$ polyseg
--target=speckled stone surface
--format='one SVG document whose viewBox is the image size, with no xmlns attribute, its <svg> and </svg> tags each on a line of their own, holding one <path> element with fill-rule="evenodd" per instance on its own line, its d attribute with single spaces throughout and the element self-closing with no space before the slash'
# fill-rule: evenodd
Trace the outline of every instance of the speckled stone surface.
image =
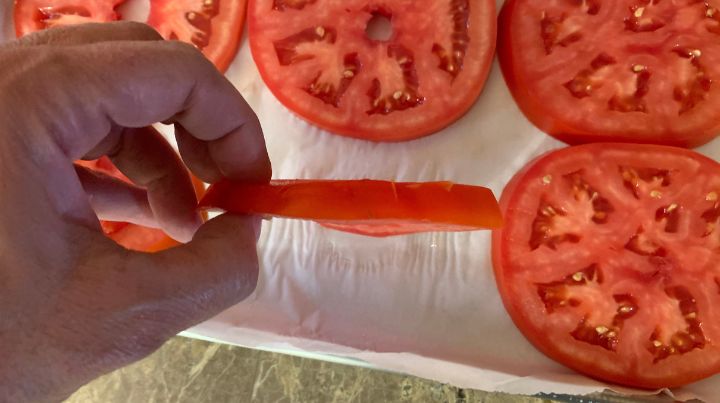
<svg viewBox="0 0 720 403">
<path fill-rule="evenodd" d="M 540 403 L 542 399 L 495 394 L 465 390 L 414 377 L 296 357 L 176 337 L 151 356 L 135 364 L 102 377 L 77 391 L 68 401 L 73 403 L 98 402 L 279 402 L 285 403 L 366 402 L 507 402 Z"/>
<path fill-rule="evenodd" d="M 557 401 L 583 401 L 578 399 L 564 400 L 546 399 L 461 389 L 451 386 L 410 376 L 231 346 L 177 337 L 172 339 L 152 355 L 137 363 L 104 376 L 80 389 L 66 401 L 72 403 L 101 402 L 105 403 L 124 402 L 140 403 L 181 402 L 203 403 L 210 402 L 342 403 L 349 402 L 375 403 L 384 402 L 437 402 L 460 403 L 480 402 L 495 403 L 535 403 Z M 627 402 L 627 399 L 614 400 L 585 398 L 584 402 Z"/>
</svg>

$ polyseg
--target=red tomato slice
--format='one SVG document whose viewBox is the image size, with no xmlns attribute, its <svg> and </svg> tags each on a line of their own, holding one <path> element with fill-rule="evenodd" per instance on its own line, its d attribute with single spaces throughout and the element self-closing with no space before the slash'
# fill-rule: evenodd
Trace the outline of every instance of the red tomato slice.
<svg viewBox="0 0 720 403">
<path fill-rule="evenodd" d="M 148 252 L 155 252 L 166 249 L 181 244 L 171 238 L 161 230 L 123 222 L 105 221 L 101 221 L 101 225 L 105 234 L 119 244 L 127 249 Z M 77 164 L 114 177 L 122 180 L 128 183 L 132 183 L 128 178 L 117 169 L 107 157 L 103 157 L 99 159 L 91 161 L 76 161 Z M 192 177 L 193 183 L 195 187 L 196 194 L 201 198 L 205 191 L 203 183 L 196 178 Z"/>
<path fill-rule="evenodd" d="M 118 5 L 122 4 L 125 0 L 91 0 L 87 1 L 67 0 L 14 0 L 14 19 L 16 35 L 20 37 L 32 32 L 56 26 L 77 24 L 91 22 L 105 22 L 117 20 L 119 16 L 115 10 Z"/>
<path fill-rule="evenodd" d="M 642 0 L 624 0 L 612 2 L 593 0 L 549 2 L 540 0 L 507 0 L 501 13 L 498 50 L 503 73 L 513 95 L 523 113 L 540 129 L 570 144 L 600 141 L 636 142 L 686 146 L 697 146 L 710 140 L 720 133 L 720 93 L 713 81 L 720 77 L 720 12 L 713 1 L 680 0 L 676 1 Z"/>
<path fill-rule="evenodd" d="M 147 22 L 157 30 L 165 39 L 177 39 L 194 45 L 200 49 L 208 59 L 212 61 L 220 71 L 225 71 L 233 60 L 237 52 L 242 34 L 246 9 L 246 0 L 150 0 L 150 14 Z"/>
<path fill-rule="evenodd" d="M 494 0 L 399 0 L 390 2 L 374 3 L 367 0 L 255 0 L 250 3 L 248 20 L 251 50 L 262 77 L 275 96 L 288 108 L 310 122 L 337 134 L 378 141 L 397 141 L 415 138 L 438 131 L 462 116 L 472 105 L 483 88 L 494 52 L 496 29 Z M 393 32 L 387 40 L 371 39 L 366 32 L 368 21 L 389 18 Z"/>
<path fill-rule="evenodd" d="M 384 236 L 433 231 L 464 231 L 499 227 L 502 221 L 497 204 L 491 190 L 482 187 L 454 184 L 449 182 L 403 183 L 369 180 L 276 180 L 266 184 L 220 182 L 211 186 L 199 205 L 203 208 L 217 208 L 234 213 L 314 220 L 330 228 L 371 236 Z"/>
<path fill-rule="evenodd" d="M 509 314 L 527 339 L 548 356 L 580 372 L 604 380 L 635 387 L 655 388 L 680 386 L 720 372 L 720 314 L 720 183 L 720 164 L 689 150 L 662 146 L 600 143 L 563 149 L 548 154 L 531 163 L 514 177 L 503 193 L 500 204 L 505 216 L 505 227 L 493 233 L 493 260 L 498 288 Z"/>
<path fill-rule="evenodd" d="M 220 71 L 225 71 L 237 53 L 244 23 L 246 4 L 246 0 L 208 0 L 204 1 L 194 0 L 151 0 L 149 17 L 147 23 L 155 28 L 165 39 L 176 39 L 192 44 L 201 50 L 207 58 L 213 62 Z M 56 26 L 77 24 L 88 22 L 104 22 L 116 20 L 120 18 L 115 9 L 126 0 L 93 0 L 89 1 L 67 0 L 15 0 L 14 18 L 17 37 L 36 31 Z"/>
</svg>

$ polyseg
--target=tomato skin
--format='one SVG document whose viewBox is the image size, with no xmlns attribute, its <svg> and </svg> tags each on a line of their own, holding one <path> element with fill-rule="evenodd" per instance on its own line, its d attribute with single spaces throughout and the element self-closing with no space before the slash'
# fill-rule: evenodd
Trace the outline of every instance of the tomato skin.
<svg viewBox="0 0 720 403">
<path fill-rule="evenodd" d="M 531 225 L 520 217 L 527 216 L 530 206 L 525 200 L 535 200 L 536 188 L 531 183 L 553 172 L 553 181 L 557 179 L 552 166 L 566 166 L 574 169 L 577 165 L 562 161 L 578 154 L 602 155 L 608 151 L 627 153 L 627 164 L 632 164 L 632 153 L 653 153 L 674 158 L 684 158 L 692 164 L 697 163 L 704 179 L 711 175 L 713 183 L 720 183 L 720 164 L 692 151 L 672 147 L 649 145 L 600 143 L 552 151 L 531 161 L 510 180 L 503 192 L 499 202 L 505 219 L 505 227 L 492 233 L 492 259 L 495 277 L 504 305 L 515 325 L 532 345 L 550 358 L 579 372 L 598 379 L 632 387 L 651 389 L 682 386 L 716 374 L 720 371 L 720 349 L 712 344 L 713 336 L 718 331 L 712 318 L 715 312 L 700 312 L 707 316 L 702 323 L 705 335 L 710 341 L 704 346 L 679 355 L 672 355 L 652 365 L 630 355 L 623 356 L 620 352 L 642 355 L 643 346 L 631 346 L 619 347 L 616 353 L 609 353 L 597 346 L 581 343 L 556 329 L 565 317 L 557 319 L 545 308 L 538 310 L 533 300 L 543 298 L 536 295 L 517 293 L 524 289 L 519 282 L 524 281 L 515 266 L 523 253 L 528 256 L 539 252 L 530 249 L 526 251 L 513 250 L 518 241 L 509 239 L 519 233 L 514 229 L 519 225 Z M 559 259 L 542 264 L 538 258 L 528 258 L 537 265 L 538 273 L 547 273 L 542 266 L 554 266 L 557 273 L 567 273 L 568 262 Z M 575 247 L 574 256 L 583 256 L 593 254 L 622 254 L 623 249 L 614 252 L 611 245 L 607 251 L 595 251 Z M 709 289 L 709 295 L 714 296 L 716 292 L 712 280 L 706 283 L 687 285 L 695 290 L 703 288 Z M 695 262 L 684 261 L 682 266 L 671 270 L 695 270 L 694 264 L 700 265 L 699 260 Z M 634 296 L 642 295 L 647 284 L 637 284 Z M 675 273 L 670 270 L 668 283 L 674 284 L 673 276 L 680 278 L 686 273 Z M 556 274 L 557 278 L 545 275 L 544 282 L 560 279 L 565 274 Z M 640 282 L 653 283 L 659 281 L 649 277 Z M 615 366 L 606 364 L 609 359 L 622 363 Z M 557 246 L 559 250 L 574 247 L 571 243 L 566 246 Z M 700 213 L 688 207 L 687 214 Z M 694 294 L 701 302 L 706 295 Z M 640 305 L 639 311 L 648 310 L 647 306 Z M 597 303 L 593 309 L 601 309 L 602 304 Z M 661 327 L 663 318 L 655 318 Z M 626 371 L 616 371 L 617 367 L 625 367 Z M 554 308 L 559 311 L 572 308 Z M 640 327 L 636 327 L 630 331 L 639 331 Z M 544 323 L 541 329 L 537 323 Z M 572 211 L 567 214 L 572 218 Z"/>
<path fill-rule="evenodd" d="M 507 0 L 501 9 L 498 19 L 498 56 L 504 79 L 518 107 L 529 121 L 542 131 L 568 144 L 573 145 L 601 142 L 643 143 L 692 148 L 705 144 L 720 134 L 720 119 L 708 117 L 710 107 L 694 122 L 692 117 L 675 116 L 676 120 L 685 119 L 685 123 L 675 124 L 672 117 L 664 116 L 653 117 L 650 111 L 644 127 L 635 121 L 632 126 L 626 123 L 630 121 L 617 113 L 600 115 L 590 110 L 583 109 L 591 118 L 584 122 L 572 121 L 560 110 L 551 108 L 554 98 L 566 96 L 566 88 L 557 87 L 557 93 L 539 92 L 532 79 L 528 77 L 527 61 L 521 55 L 527 51 L 520 43 L 526 44 L 520 38 L 527 34 L 517 28 L 522 6 L 528 0 Z M 591 123 L 593 119 L 597 121 L 606 120 L 615 120 L 619 123 L 612 129 Z M 646 52 L 656 57 L 661 57 L 660 52 L 656 50 L 644 50 L 638 53 Z M 525 27 L 525 32 L 531 32 L 534 36 L 539 27 L 539 22 L 537 27 Z M 718 104 L 717 94 L 711 93 L 709 103 Z M 680 43 L 681 34 L 674 33 L 673 43 Z M 546 62 L 541 58 L 532 61 L 533 64 L 542 65 Z M 718 49 L 708 47 L 709 51 L 715 53 Z M 672 104 L 672 95 L 665 101 Z M 654 75 L 650 80 L 651 85 L 655 84 Z M 569 64 L 574 64 L 575 60 L 565 60 Z M 577 64 L 577 70 L 581 70 L 583 66 Z M 714 64 L 714 58 L 706 64 Z M 653 127 L 648 123 L 655 123 Z M 618 38 L 612 38 L 610 42 Z"/>
<path fill-rule="evenodd" d="M 473 186 L 452 184 L 448 182 L 407 183 L 367 180 L 276 180 L 266 184 L 220 182 L 212 185 L 200 203 L 200 207 L 205 209 L 218 208 L 231 213 L 260 215 L 314 220 L 329 228 L 363 235 L 379 237 L 431 231 L 463 231 L 499 227 L 502 222 L 494 197 L 489 189 Z"/>
<path fill-rule="evenodd" d="M 248 7 L 248 23 L 251 51 L 259 71 L 265 83 L 276 98 L 286 107 L 305 120 L 334 134 L 378 142 L 396 142 L 414 139 L 438 132 L 462 117 L 471 108 L 482 91 L 493 61 L 497 33 L 494 2 L 484 1 L 471 2 L 477 14 L 469 25 L 472 32 L 468 54 L 472 56 L 472 63 L 468 62 L 468 71 L 472 67 L 472 77 L 465 78 L 462 72 L 439 91 L 439 79 L 426 77 L 418 69 L 419 92 L 432 88 L 426 98 L 419 102 L 419 106 L 391 112 L 387 115 L 366 113 L 370 106 L 362 104 L 370 91 L 368 74 L 358 73 L 356 80 L 364 80 L 362 89 L 349 89 L 336 109 L 312 95 L 306 95 L 304 90 L 289 81 L 299 81 L 285 78 L 295 76 L 293 71 L 279 63 L 271 42 L 280 39 L 275 28 L 266 27 L 268 13 L 277 12 L 268 5 L 270 0 L 251 1 Z M 345 27 L 348 32 L 339 33 L 338 37 L 346 38 L 353 43 L 362 43 L 356 50 L 341 49 L 346 52 L 355 52 L 366 59 L 359 62 L 358 72 L 368 65 L 374 65 L 376 56 L 385 53 L 377 50 L 377 46 L 387 46 L 369 40 L 352 29 Z M 389 43 L 417 46 L 418 39 L 414 32 L 394 31 Z M 284 13 L 298 15 L 297 20 L 306 25 L 315 23 L 310 16 L 306 22 L 300 13 L 306 10 L 288 10 Z M 437 62 L 428 57 L 417 64 L 436 66 Z M 357 13 L 357 4 L 347 3 L 347 13 Z M 454 94 L 456 99 L 448 106 L 446 99 L 449 94 Z M 343 23 L 326 16 L 324 22 L 338 24 Z M 404 2 L 399 1 L 383 5 L 391 8 Z M 426 53 L 430 53 L 431 33 L 428 37 Z M 363 12 L 376 5 L 368 4 Z M 350 92 L 356 99 L 348 100 Z M 419 50 L 414 54 L 419 59 Z M 313 2 L 306 2 L 310 8 Z M 290 31 L 282 35 L 291 35 Z M 353 3 L 369 3 L 363 1 Z"/>
</svg>

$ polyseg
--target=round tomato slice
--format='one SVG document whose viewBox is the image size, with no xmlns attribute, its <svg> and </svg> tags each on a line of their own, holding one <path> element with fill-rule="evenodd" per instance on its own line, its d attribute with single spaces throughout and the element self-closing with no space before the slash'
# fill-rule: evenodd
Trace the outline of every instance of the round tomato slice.
<svg viewBox="0 0 720 403">
<path fill-rule="evenodd" d="M 225 71 L 233 60 L 237 52 L 242 34 L 246 9 L 246 0 L 151 0 L 148 24 L 152 26 L 166 39 L 177 39 L 194 45 L 201 50 L 206 57 L 211 60 L 220 71 Z"/>
<path fill-rule="evenodd" d="M 151 0 L 149 17 L 147 23 L 152 26 L 166 39 L 180 40 L 195 45 L 221 71 L 226 71 L 236 54 L 242 34 L 246 8 L 246 0 L 207 0 L 203 1 L 193 0 Z M 126 0 L 93 0 L 89 1 L 67 0 L 15 0 L 14 18 L 17 37 L 36 31 L 57 26 L 93 22 L 105 22 L 117 20 L 121 18 L 115 9 Z"/>
<path fill-rule="evenodd" d="M 254 0 L 250 2 L 248 20 L 251 50 L 262 77 L 275 96 L 288 108 L 310 122 L 337 134 L 378 141 L 397 141 L 415 138 L 436 132 L 459 118 L 470 108 L 481 91 L 488 74 L 494 51 L 496 31 L 494 0 L 398 0 L 378 3 L 365 0 Z M 391 24 L 391 34 L 383 36 L 375 34 L 372 26 L 384 20 Z"/>
<path fill-rule="evenodd" d="M 600 143 L 567 148 L 550 153 L 531 163 L 514 177 L 503 193 L 500 203 L 506 226 L 494 232 L 492 250 L 496 281 L 507 311 L 527 339 L 548 356 L 578 371 L 603 380 L 641 388 L 676 387 L 720 372 L 720 264 L 720 164 L 689 150 L 664 146 Z"/>
<path fill-rule="evenodd" d="M 720 77 L 720 13 L 714 1 L 695 1 L 625 0 L 610 2 L 591 0 L 574 1 L 508 0 L 503 7 L 500 18 L 499 49 L 500 63 L 507 83 L 518 105 L 529 120 L 542 130 L 570 144 L 600 141 L 651 143 L 691 147 L 707 142 L 720 133 L 720 91 L 714 81 Z"/>
<path fill-rule="evenodd" d="M 91 22 L 105 22 L 117 20 L 119 16 L 115 10 L 118 5 L 122 4 L 125 0 L 91 0 L 87 1 L 69 0 L 14 0 L 14 16 L 15 30 L 18 37 L 40 30 L 56 26 L 77 24 Z"/>
</svg>

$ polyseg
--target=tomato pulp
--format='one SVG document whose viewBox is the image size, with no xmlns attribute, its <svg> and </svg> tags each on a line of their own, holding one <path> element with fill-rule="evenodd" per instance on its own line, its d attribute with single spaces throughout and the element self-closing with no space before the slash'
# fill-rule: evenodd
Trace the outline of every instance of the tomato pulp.
<svg viewBox="0 0 720 403">
<path fill-rule="evenodd" d="M 587 0 L 573 2 L 530 0 L 508 0 L 501 11 L 498 48 L 501 66 L 507 83 L 519 107 L 529 120 L 542 130 L 570 144 L 603 141 L 650 143 L 691 147 L 707 142 L 720 133 L 720 92 L 714 82 L 720 75 L 720 12 L 713 1 L 706 2 L 690 0 L 667 1 L 653 0 L 625 0 L 610 2 Z"/>
<path fill-rule="evenodd" d="M 190 0 L 150 0 L 150 12 L 147 23 L 152 26 L 166 39 L 176 39 L 195 45 L 221 72 L 226 70 L 237 52 L 244 22 L 246 6 L 246 0 L 208 0 L 204 1 Z M 69 25 L 90 22 L 106 22 L 122 18 L 115 9 L 126 0 L 92 0 L 88 1 L 68 0 L 15 0 L 14 18 L 16 33 L 18 37 L 40 30 L 56 26 Z"/>
<path fill-rule="evenodd" d="M 506 225 L 493 233 L 492 253 L 496 279 L 501 296 L 512 319 L 528 340 L 548 356 L 578 371 L 600 379 L 630 386 L 648 388 L 673 387 L 696 381 L 720 371 L 720 290 L 720 164 L 692 151 L 666 146 L 601 143 L 560 149 L 535 160 L 513 178 L 504 191 L 500 201 Z"/>
<path fill-rule="evenodd" d="M 431 231 L 465 231 L 500 227 L 502 221 L 497 203 L 491 191 L 487 188 L 442 182 L 405 183 L 371 180 L 275 180 L 267 184 L 220 182 L 211 186 L 200 204 L 201 208 L 217 208 L 233 213 L 314 220 L 329 228 L 364 235 L 379 237 Z"/>
<path fill-rule="evenodd" d="M 310 122 L 337 134 L 378 141 L 397 141 L 415 138 L 435 132 L 455 121 L 469 109 L 481 91 L 488 74 L 495 47 L 496 27 L 494 0 L 399 0 L 376 3 L 365 0 L 252 0 L 249 5 L 248 21 L 251 50 L 263 79 L 275 96 L 288 108 Z M 367 26 L 379 21 L 390 25 L 391 32 L 379 37 Z"/>
</svg>

